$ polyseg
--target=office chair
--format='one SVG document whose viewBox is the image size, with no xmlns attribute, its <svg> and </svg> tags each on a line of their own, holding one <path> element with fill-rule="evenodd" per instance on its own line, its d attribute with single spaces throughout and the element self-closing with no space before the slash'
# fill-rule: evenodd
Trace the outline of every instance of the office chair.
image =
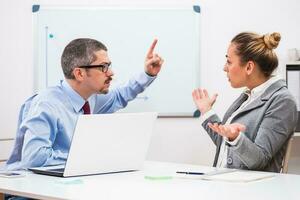
<svg viewBox="0 0 300 200">
<path fill-rule="evenodd" d="M 287 147 L 283 160 L 282 164 L 281 173 L 287 173 L 288 171 L 288 163 L 290 156 L 292 145 L 293 140 L 293 136 L 291 136 L 288 142 Z"/>
</svg>

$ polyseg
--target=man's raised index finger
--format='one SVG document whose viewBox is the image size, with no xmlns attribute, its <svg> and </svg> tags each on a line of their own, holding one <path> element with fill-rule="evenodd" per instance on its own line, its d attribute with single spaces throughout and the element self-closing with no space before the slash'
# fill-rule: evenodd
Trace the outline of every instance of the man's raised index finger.
<svg viewBox="0 0 300 200">
<path fill-rule="evenodd" d="M 155 38 L 147 54 L 147 56 L 152 56 L 153 52 L 158 40 L 156 39 Z"/>
</svg>

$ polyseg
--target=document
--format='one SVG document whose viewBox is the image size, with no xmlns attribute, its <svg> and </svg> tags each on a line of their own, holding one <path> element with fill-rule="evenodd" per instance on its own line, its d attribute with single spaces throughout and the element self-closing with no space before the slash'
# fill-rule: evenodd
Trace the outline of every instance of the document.
<svg viewBox="0 0 300 200">
<path fill-rule="evenodd" d="M 219 181 L 238 182 L 248 182 L 255 181 L 268 178 L 274 177 L 274 174 L 267 173 L 263 172 L 259 172 L 247 171 L 238 170 L 236 171 L 228 172 L 224 173 L 220 173 L 211 175 L 203 176 L 202 179 L 205 180 L 215 180 Z"/>
</svg>

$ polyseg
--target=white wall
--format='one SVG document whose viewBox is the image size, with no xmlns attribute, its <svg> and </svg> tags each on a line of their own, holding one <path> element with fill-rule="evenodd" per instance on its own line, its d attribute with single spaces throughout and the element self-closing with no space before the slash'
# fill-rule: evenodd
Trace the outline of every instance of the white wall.
<svg viewBox="0 0 300 200">
<path fill-rule="evenodd" d="M 300 18 L 300 4 L 298 0 L 251 0 L 203 0 L 199 0 L 202 16 L 201 23 L 201 85 L 210 91 L 220 93 L 214 109 L 222 116 L 232 101 L 238 96 L 239 90 L 234 90 L 230 87 L 222 70 L 227 46 L 234 35 L 242 31 L 255 31 L 261 33 L 277 31 L 282 34 L 282 40 L 277 50 L 280 60 L 279 74 L 284 74 L 284 66 L 287 56 L 287 49 L 300 46 L 300 30 L 298 26 Z M 52 5 L 111 5 L 115 6 L 134 5 L 154 5 L 169 6 L 191 4 L 195 1 L 155 0 L 142 1 L 122 0 L 92 0 L 88 1 L 80 0 L 48 0 L 34 1 L 2 0 L 0 4 L 0 43 L 1 73 L 0 86 L 3 94 L 0 100 L 0 119 L 1 123 L 0 130 L 0 138 L 14 137 L 18 110 L 20 105 L 31 93 L 33 87 L 32 48 L 31 4 Z M 214 148 L 208 136 L 204 133 L 196 119 L 185 119 L 171 118 L 169 119 L 159 119 L 155 129 L 154 137 L 150 147 L 149 154 L 150 159 L 201 164 L 212 164 Z"/>
</svg>

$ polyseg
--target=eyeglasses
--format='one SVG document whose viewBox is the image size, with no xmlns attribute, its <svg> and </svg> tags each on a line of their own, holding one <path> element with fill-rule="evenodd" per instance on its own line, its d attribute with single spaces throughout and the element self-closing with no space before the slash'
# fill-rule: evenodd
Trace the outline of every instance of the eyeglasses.
<svg viewBox="0 0 300 200">
<path fill-rule="evenodd" d="M 88 69 L 93 68 L 97 68 L 104 73 L 106 73 L 110 68 L 111 70 L 112 65 L 111 67 L 111 63 L 107 63 L 105 64 L 93 65 L 79 66 L 79 68 L 84 68 Z"/>
</svg>

